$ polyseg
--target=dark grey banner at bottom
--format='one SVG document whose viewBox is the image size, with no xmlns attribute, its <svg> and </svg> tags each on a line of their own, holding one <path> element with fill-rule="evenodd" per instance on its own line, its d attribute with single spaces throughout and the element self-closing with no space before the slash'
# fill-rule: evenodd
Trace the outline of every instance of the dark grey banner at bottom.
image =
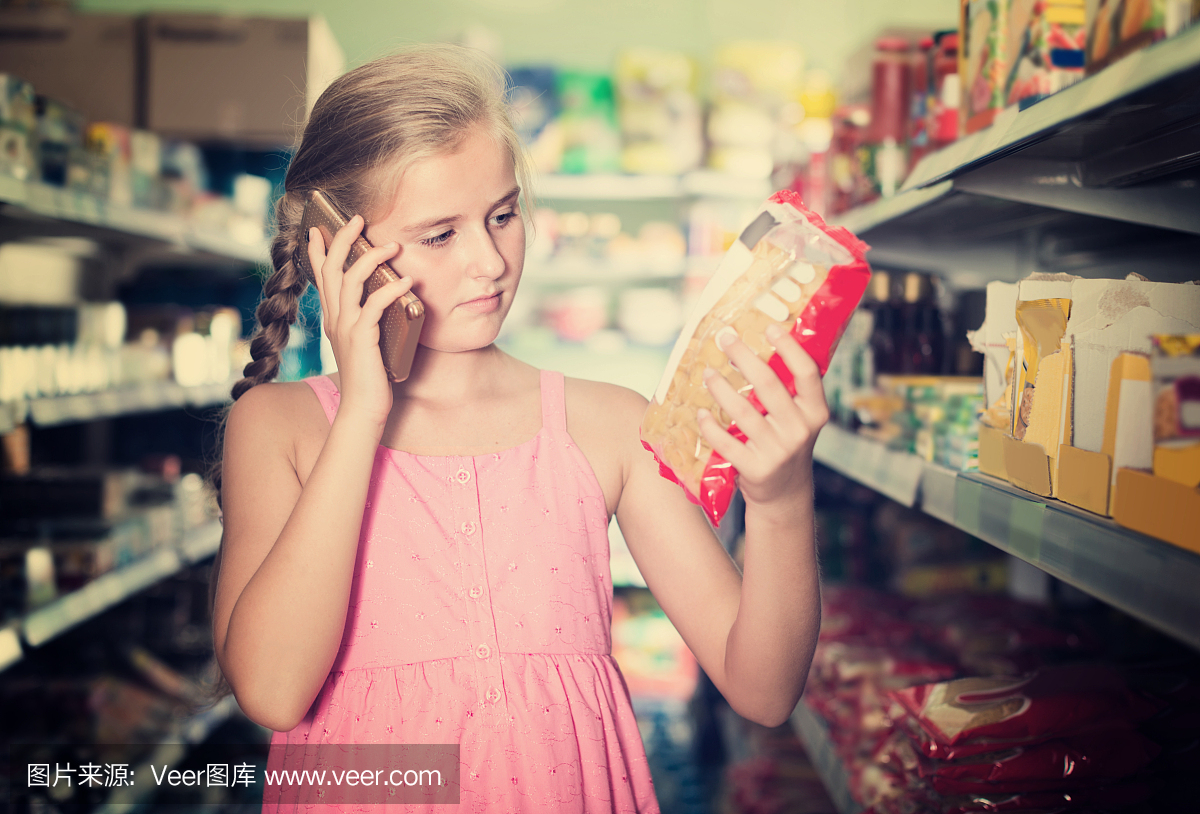
<svg viewBox="0 0 1200 814">
<path fill-rule="evenodd" d="M 285 805 L 308 804 L 458 804 L 460 795 L 459 746 L 455 744 L 377 744 L 365 745 L 271 745 L 264 777 L 264 803 Z"/>
<path fill-rule="evenodd" d="M 155 807 L 202 806 L 207 810 L 259 808 L 262 804 L 298 805 L 323 804 L 378 805 L 400 804 L 453 805 L 460 802 L 460 756 L 458 744 L 222 744 L 209 742 L 200 744 L 114 745 L 66 745 L 8 744 L 3 753 L 7 763 L 0 777 L 6 788 L 0 797 L 14 814 L 47 810 L 47 806 L 64 814 L 83 814 L 103 805 L 151 804 Z"/>
</svg>

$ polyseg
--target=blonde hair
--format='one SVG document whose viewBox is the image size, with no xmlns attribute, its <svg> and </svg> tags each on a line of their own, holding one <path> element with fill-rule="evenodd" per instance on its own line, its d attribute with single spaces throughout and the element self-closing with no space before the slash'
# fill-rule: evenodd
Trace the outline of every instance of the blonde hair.
<svg viewBox="0 0 1200 814">
<path fill-rule="evenodd" d="M 285 177 L 284 193 L 276 205 L 270 255 L 273 272 L 264 283 L 264 294 L 256 310 L 257 327 L 250 346 L 252 361 L 243 369 L 243 377 L 232 388 L 233 401 L 257 385 L 276 378 L 292 325 L 297 321 L 300 299 L 311 282 L 294 258 L 306 248 L 299 228 L 306 197 L 319 188 L 342 213 L 378 217 L 380 207 L 391 201 L 405 170 L 420 159 L 454 152 L 469 133 L 482 126 L 510 153 L 522 194 L 522 207 L 529 208 L 530 163 L 509 116 L 505 71 L 481 52 L 459 46 L 437 44 L 420 46 L 364 64 L 334 80 L 318 98 L 297 143 Z M 209 469 L 209 480 L 221 505 L 221 444 L 229 408 L 222 413 L 216 436 L 216 457 Z M 212 568 L 209 605 L 213 605 L 221 558 L 220 548 Z M 225 693 L 229 686 L 219 677 L 212 698 Z"/>
</svg>

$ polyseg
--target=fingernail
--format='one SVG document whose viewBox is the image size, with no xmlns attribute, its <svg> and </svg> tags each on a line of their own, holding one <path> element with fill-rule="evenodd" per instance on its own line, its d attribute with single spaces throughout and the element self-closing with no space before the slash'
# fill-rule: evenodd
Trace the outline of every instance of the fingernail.
<svg viewBox="0 0 1200 814">
<path fill-rule="evenodd" d="M 697 409 L 697 418 L 701 419 L 712 416 L 709 410 L 702 407 Z"/>
<path fill-rule="evenodd" d="M 773 342 L 779 339 L 784 333 L 781 327 L 773 323 L 766 328 L 765 333 L 767 339 Z"/>
<path fill-rule="evenodd" d="M 727 326 L 717 333 L 716 339 L 718 346 L 723 349 L 727 348 L 737 337 L 736 329 Z"/>
<path fill-rule="evenodd" d="M 384 248 L 390 250 L 394 250 L 399 247 L 397 241 L 391 241 L 384 245 Z"/>
</svg>

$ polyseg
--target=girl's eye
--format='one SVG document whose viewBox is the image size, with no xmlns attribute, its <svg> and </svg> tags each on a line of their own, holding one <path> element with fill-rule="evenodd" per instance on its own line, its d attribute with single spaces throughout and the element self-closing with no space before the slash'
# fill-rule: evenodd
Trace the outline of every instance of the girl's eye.
<svg viewBox="0 0 1200 814">
<path fill-rule="evenodd" d="M 517 217 L 515 212 L 506 212 L 493 216 L 492 220 L 495 225 L 502 228 Z"/>
<path fill-rule="evenodd" d="M 427 246 L 434 247 L 441 246 L 448 242 L 454 233 L 452 229 L 433 237 L 422 239 L 420 243 Z"/>
</svg>

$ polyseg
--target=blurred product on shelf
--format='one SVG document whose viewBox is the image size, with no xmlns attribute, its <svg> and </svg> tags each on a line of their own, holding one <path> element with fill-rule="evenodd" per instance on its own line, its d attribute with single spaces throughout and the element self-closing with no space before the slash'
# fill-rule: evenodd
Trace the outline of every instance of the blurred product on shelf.
<svg viewBox="0 0 1200 814">
<path fill-rule="evenodd" d="M 615 70 L 618 118 L 622 136 L 621 168 L 626 172 L 644 174 L 679 174 L 698 167 L 703 156 L 702 123 L 700 106 L 696 97 L 697 69 L 693 61 L 684 54 L 644 48 L 624 50 L 617 55 Z"/>
<path fill-rule="evenodd" d="M 631 694 L 636 698 L 654 698 L 687 701 L 695 691 L 699 668 L 693 655 L 680 635 L 650 594 L 644 590 L 632 590 L 615 595 L 613 605 L 613 657 L 619 664 Z"/>
<path fill-rule="evenodd" d="M 709 143 L 708 167 L 736 176 L 767 179 L 771 176 L 781 156 L 777 155 L 785 130 L 799 123 L 804 114 L 800 102 L 804 87 L 804 55 L 793 43 L 762 41 L 736 41 L 719 47 L 713 59 L 713 97 L 707 125 Z"/>
<path fill-rule="evenodd" d="M 1005 86 L 1006 105 L 1020 105 L 1022 109 L 1082 79 L 1084 75 L 1086 27 L 1086 0 L 1039 0 L 1033 3 L 1010 2 L 1009 66 Z"/>
<path fill-rule="evenodd" d="M 910 70 L 912 84 L 911 99 L 907 123 L 908 167 L 915 165 L 919 159 L 930 151 L 930 137 L 929 126 L 931 117 L 930 113 L 932 93 L 931 89 L 935 40 L 932 35 L 921 39 L 914 52 Z"/>
<path fill-rule="evenodd" d="M 225 382 L 247 362 L 248 347 L 241 338 L 241 316 L 236 308 L 219 307 L 194 311 L 189 309 L 133 307 L 129 312 L 119 301 L 60 307 L 0 305 L 0 401 L 98 392 L 130 385 L 158 382 L 172 378 L 182 386 Z"/>
<path fill-rule="evenodd" d="M 909 453 L 958 471 L 970 471 L 978 468 L 978 420 L 984 406 L 982 381 L 975 377 L 948 377 L 879 375 L 874 393 L 859 395 L 851 405 L 862 425 L 860 433 L 884 443 L 888 448 Z"/>
<path fill-rule="evenodd" d="M 876 543 L 884 552 L 889 570 L 888 584 L 897 594 L 912 598 L 927 598 L 968 593 L 991 594 L 1004 591 L 1008 584 L 1007 562 L 997 549 L 962 531 L 893 501 L 879 502 L 871 518 L 871 527 Z"/>
<path fill-rule="evenodd" d="M 1008 72 L 1008 57 L 1005 50 L 1009 42 L 1009 11 L 1013 0 L 960 0 L 959 73 L 962 85 L 962 109 L 960 115 L 960 134 L 974 133 L 991 125 L 999 111 L 1005 107 L 1004 87 Z M 1022 4 L 1033 5 L 1029 0 L 1021 0 Z"/>
<path fill-rule="evenodd" d="M 37 128 L 37 121 L 34 90 L 31 84 L 19 78 L 8 74 L 0 73 L 0 173 L 23 181 L 36 176 L 36 159 L 33 149 L 33 141 Z"/>
<path fill-rule="evenodd" d="M 841 107 L 834 113 L 832 128 L 832 143 L 830 151 L 830 175 L 832 183 L 831 212 L 841 213 L 874 200 L 877 196 L 877 191 L 867 175 L 863 160 L 866 147 L 871 116 L 870 107 L 864 104 L 854 104 Z"/>
<path fill-rule="evenodd" d="M 1154 406 L 1154 450 L 1153 469 L 1155 475 L 1194 488 L 1200 486 L 1200 334 L 1185 335 L 1153 335 L 1154 351 L 1151 360 Z"/>
<path fill-rule="evenodd" d="M 548 65 L 513 67 L 508 70 L 509 84 L 509 104 L 514 126 L 528 149 L 535 171 L 544 173 L 557 172 L 560 168 L 562 160 L 562 132 L 557 120 L 560 112 L 556 87 L 556 68 Z"/>
<path fill-rule="evenodd" d="M 908 170 L 907 140 L 914 87 L 912 47 L 905 39 L 887 36 L 876 41 L 872 70 L 871 97 L 871 118 L 861 163 L 875 195 L 891 198 L 898 190 Z"/>
<path fill-rule="evenodd" d="M 209 523 L 217 515 L 214 499 L 195 473 L 179 476 L 179 458 L 165 455 L 168 472 L 153 472 L 154 459 L 141 469 L 98 469 L 94 467 L 36 467 L 24 473 L 0 474 L 0 570 L 3 574 L 4 591 L 0 619 L 20 615 L 80 588 L 101 575 L 136 562 L 155 551 L 175 545 L 184 533 Z"/>
<path fill-rule="evenodd" d="M 44 184 L 76 190 L 86 190 L 88 185 L 89 157 L 85 150 L 86 119 L 83 114 L 52 98 L 38 94 L 37 105 L 36 151 L 39 170 L 37 175 Z"/>
<path fill-rule="evenodd" d="M 789 724 L 769 729 L 729 713 L 723 731 L 727 740 L 736 741 L 736 748 L 726 746 L 731 753 L 722 779 L 721 797 L 715 811 L 724 814 L 769 814 L 773 812 L 794 812 L 798 814 L 838 814 L 838 809 L 826 789 L 809 755 Z"/>
<path fill-rule="evenodd" d="M 620 133 L 617 126 L 612 79 L 608 74 L 578 70 L 563 70 L 556 73 L 555 81 L 561 112 L 558 122 L 562 132 L 562 158 L 560 171 L 571 174 L 615 172 L 620 169 L 621 159 Z"/>
<path fill-rule="evenodd" d="M 1200 4 L 1192 0 L 1130 0 L 1124 3 L 1117 0 L 1087 0 L 1087 71 L 1092 74 L 1126 55 L 1179 32 L 1200 16 Z"/>
<path fill-rule="evenodd" d="M 1193 674 L 1168 662 L 1098 662 L 1098 638 L 1089 631 L 1044 609 L 999 596 L 958 596 L 914 601 L 860 587 L 828 586 L 824 589 L 822 630 L 804 701 L 828 722 L 834 749 L 850 774 L 850 792 L 874 812 L 950 812 L 1085 808 L 1102 801 L 1119 807 L 1151 799 L 1179 776 L 1178 750 L 1188 748 L 1177 728 L 1163 725 L 1176 716 L 1193 716 L 1199 711 Z"/>
<path fill-rule="evenodd" d="M 724 257 L 681 332 L 654 397 L 642 421 L 641 442 L 655 453 L 663 476 L 678 483 L 692 501 L 702 506 L 714 526 L 721 521 L 734 491 L 736 470 L 704 443 L 696 421 L 697 409 L 704 407 L 739 439 L 746 439 L 711 396 L 703 380 L 707 367 L 721 374 L 761 412 L 766 413 L 746 380 L 732 366 L 717 340 L 732 332 L 777 372 L 792 395 L 797 387 L 765 333 L 771 326 L 790 332 L 823 374 L 841 336 L 868 283 L 871 274 L 863 255 L 868 247 L 843 228 L 829 227 L 801 203 L 798 195 L 787 189 L 770 197 Z"/>
<path fill-rule="evenodd" d="M 958 68 L 959 33 L 955 31 L 942 31 L 935 34 L 935 46 L 930 59 L 929 100 L 927 104 L 928 120 L 926 126 L 929 142 L 929 153 L 938 150 L 957 139 L 959 130 L 959 114 L 961 106 L 961 84 Z M 911 158 L 914 165 L 922 155 Z"/>
</svg>

